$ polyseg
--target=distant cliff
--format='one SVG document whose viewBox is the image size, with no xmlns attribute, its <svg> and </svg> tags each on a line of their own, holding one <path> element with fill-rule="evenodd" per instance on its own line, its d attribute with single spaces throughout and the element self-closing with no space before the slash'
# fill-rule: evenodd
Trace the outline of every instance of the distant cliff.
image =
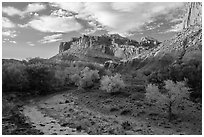
<svg viewBox="0 0 204 137">
<path fill-rule="evenodd" d="M 160 42 L 153 38 L 149 37 L 143 37 L 140 42 L 123 37 L 117 34 L 113 34 L 109 35 L 93 36 L 82 35 L 84 36 L 78 38 L 74 38 L 70 41 L 66 42 L 61 42 L 59 48 L 59 54 L 66 52 L 72 53 L 76 53 L 91 56 L 98 57 L 96 56 L 100 57 L 108 55 L 109 56 L 113 56 L 122 59 L 128 59 L 132 57 L 142 53 L 144 51 L 155 47 L 159 45 L 161 43 Z"/>
</svg>

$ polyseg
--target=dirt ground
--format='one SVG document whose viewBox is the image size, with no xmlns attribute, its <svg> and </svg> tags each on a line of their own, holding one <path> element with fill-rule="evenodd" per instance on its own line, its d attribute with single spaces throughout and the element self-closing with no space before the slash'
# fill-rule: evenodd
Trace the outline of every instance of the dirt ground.
<svg viewBox="0 0 204 137">
<path fill-rule="evenodd" d="M 173 134 L 180 135 L 184 134 L 189 135 L 198 135 L 202 134 L 202 116 L 200 107 L 195 107 L 195 109 L 189 109 L 194 111 L 188 112 L 182 111 L 183 113 L 177 113 L 173 121 L 169 122 L 165 113 L 158 110 L 153 106 L 151 106 L 144 101 L 144 92 L 141 90 L 133 90 L 127 87 L 123 92 L 113 95 L 107 93 L 98 89 L 86 90 L 80 90 L 74 87 L 69 90 L 60 93 L 56 93 L 48 96 L 30 100 L 30 103 L 24 107 L 24 113 L 31 122 L 38 130 L 40 130 L 46 134 L 95 134 L 99 135 L 101 134 L 106 135 L 115 134 L 126 135 L 124 134 L 131 135 L 131 134 L 138 135 L 169 135 Z M 39 118 L 32 119 L 31 116 L 36 114 L 34 113 L 38 113 Z"/>
</svg>

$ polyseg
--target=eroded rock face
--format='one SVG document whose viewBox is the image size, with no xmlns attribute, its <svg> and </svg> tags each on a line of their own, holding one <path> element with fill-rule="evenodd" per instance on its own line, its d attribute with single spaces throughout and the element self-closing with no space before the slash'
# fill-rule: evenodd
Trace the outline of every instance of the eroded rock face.
<svg viewBox="0 0 204 137">
<path fill-rule="evenodd" d="M 187 10 L 186 10 L 187 12 L 185 17 L 183 21 L 183 28 L 186 28 L 192 25 L 202 25 L 202 3 L 200 2 L 190 2 L 185 6 L 187 6 Z"/>
<path fill-rule="evenodd" d="M 154 47 L 157 46 L 160 42 L 153 38 L 149 37 L 145 37 L 142 42 L 143 43 L 136 42 L 138 41 L 128 39 L 117 34 L 112 34 L 110 35 L 92 36 L 82 35 L 84 36 L 78 38 L 74 38 L 70 41 L 68 42 L 64 42 L 60 43 L 59 52 L 60 53 L 65 52 L 63 51 L 68 51 L 71 53 L 77 53 L 92 56 L 99 56 L 101 57 L 105 55 L 112 56 L 122 59 L 129 59 L 137 55 L 142 53 L 144 51 Z"/>
<path fill-rule="evenodd" d="M 59 54 L 60 53 L 69 49 L 70 49 L 70 47 L 72 43 L 70 42 L 60 42 L 59 50 Z"/>
<path fill-rule="evenodd" d="M 157 46 L 162 42 L 160 42 L 154 38 L 147 36 L 146 37 L 142 37 L 141 40 L 140 45 L 144 46 L 145 47 L 152 48 Z"/>
</svg>

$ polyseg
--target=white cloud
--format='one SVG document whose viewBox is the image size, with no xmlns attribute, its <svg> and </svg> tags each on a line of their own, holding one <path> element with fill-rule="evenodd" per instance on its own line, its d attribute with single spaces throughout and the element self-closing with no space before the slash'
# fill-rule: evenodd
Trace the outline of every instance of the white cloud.
<svg viewBox="0 0 204 137">
<path fill-rule="evenodd" d="M 31 12 L 36 12 L 46 9 L 46 5 L 39 3 L 31 3 L 33 4 L 28 4 L 26 8 L 24 9 L 26 10 L 20 10 L 10 6 L 6 7 L 4 7 L 2 8 L 2 12 L 10 16 L 18 15 L 19 16 L 23 17 L 27 14 Z"/>
<path fill-rule="evenodd" d="M 15 44 L 18 42 L 12 40 L 8 42 Z"/>
<path fill-rule="evenodd" d="M 37 30 L 44 32 L 68 32 L 80 30 L 83 27 L 74 19 L 76 18 L 70 17 L 64 17 L 48 16 L 42 16 L 36 19 L 34 19 L 28 23 L 28 25 Z"/>
<path fill-rule="evenodd" d="M 82 11 L 84 7 L 84 3 L 80 2 L 57 2 L 50 4 L 53 6 L 57 6 L 63 9 L 70 11 L 76 12 L 77 13 L 81 11 L 81 9 Z"/>
<path fill-rule="evenodd" d="M 111 3 L 95 3 L 90 3 L 57 3 L 56 5 L 63 9 L 64 9 L 78 13 L 79 14 L 75 16 L 86 20 L 90 20 L 91 19 L 96 21 L 103 25 L 108 31 L 111 31 L 121 33 L 125 33 L 140 29 L 145 23 L 150 22 L 157 16 L 161 15 L 166 14 L 175 9 L 184 5 L 183 3 L 169 3 L 163 2 L 165 3 L 157 2 L 151 3 L 143 2 L 145 3 L 140 2 L 128 3 L 121 2 Z"/>
<path fill-rule="evenodd" d="M 45 43 L 49 43 L 56 42 L 62 40 L 62 38 L 61 40 L 62 34 L 53 34 L 55 35 L 46 36 L 41 40 L 38 42 L 45 44 Z"/>
<path fill-rule="evenodd" d="M 14 28 L 15 26 L 15 24 L 11 22 L 8 18 L 4 17 L 2 17 L 2 27 L 5 28 Z"/>
<path fill-rule="evenodd" d="M 28 27 L 28 24 L 19 24 L 17 25 L 21 28 L 25 28 Z"/>
<path fill-rule="evenodd" d="M 2 33 L 2 35 L 6 37 L 10 37 L 13 38 L 17 36 L 16 31 L 14 30 L 3 30 Z"/>
<path fill-rule="evenodd" d="M 181 24 L 177 24 L 171 27 L 172 28 L 166 31 L 168 32 L 178 32 L 182 30 L 183 28 L 183 23 L 179 23 Z"/>
<path fill-rule="evenodd" d="M 2 12 L 5 13 L 10 16 L 19 15 L 21 16 L 22 15 L 22 11 L 13 7 L 9 7 L 11 6 L 7 7 L 2 7 Z"/>
<path fill-rule="evenodd" d="M 176 24 L 173 26 L 171 26 L 171 28 L 166 30 L 166 31 L 159 32 L 162 34 L 165 33 L 174 32 L 178 32 L 182 31 L 183 27 L 183 23 L 178 23 L 180 24 Z"/>
<path fill-rule="evenodd" d="M 25 13 L 34 12 L 40 11 L 46 9 L 46 5 L 39 3 L 31 3 L 33 4 L 28 4 L 28 5 L 25 11 L 24 10 Z"/>
<path fill-rule="evenodd" d="M 173 19 L 169 22 L 174 22 L 172 23 L 176 22 L 174 23 L 181 22 L 184 20 L 181 18 L 175 18 L 177 19 Z"/>
<path fill-rule="evenodd" d="M 33 44 L 33 43 L 29 41 L 29 42 L 26 43 L 30 46 L 35 46 L 35 44 Z"/>
</svg>

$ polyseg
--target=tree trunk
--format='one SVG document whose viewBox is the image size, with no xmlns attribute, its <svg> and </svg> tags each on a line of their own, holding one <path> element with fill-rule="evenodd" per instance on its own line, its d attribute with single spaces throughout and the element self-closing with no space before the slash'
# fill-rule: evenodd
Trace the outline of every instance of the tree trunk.
<svg viewBox="0 0 204 137">
<path fill-rule="evenodd" d="M 169 108 L 168 112 L 168 116 L 170 122 L 172 119 L 172 103 L 170 102 L 169 106 L 168 110 Z"/>
</svg>

